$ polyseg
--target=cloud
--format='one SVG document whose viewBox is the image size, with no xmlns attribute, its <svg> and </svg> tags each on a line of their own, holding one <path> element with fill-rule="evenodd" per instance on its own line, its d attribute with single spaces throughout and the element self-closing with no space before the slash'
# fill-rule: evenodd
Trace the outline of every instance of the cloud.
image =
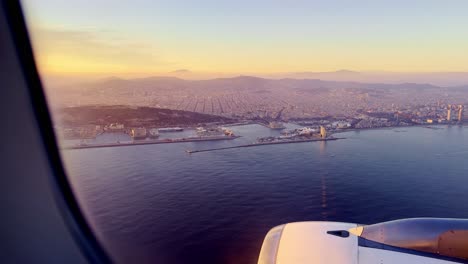
<svg viewBox="0 0 468 264">
<path fill-rule="evenodd" d="M 41 70 L 55 72 L 101 72 L 149 71 L 167 67 L 174 64 L 163 59 L 158 53 L 158 49 L 154 43 L 145 40 L 135 39 L 110 31 L 84 30 L 73 30 L 42 28 L 33 28 L 31 33 L 34 50 Z"/>
</svg>

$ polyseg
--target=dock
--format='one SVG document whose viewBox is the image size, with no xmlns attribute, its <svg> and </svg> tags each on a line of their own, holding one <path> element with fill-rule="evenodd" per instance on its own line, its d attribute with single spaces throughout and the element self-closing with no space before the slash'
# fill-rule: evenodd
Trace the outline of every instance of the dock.
<svg viewBox="0 0 468 264">
<path fill-rule="evenodd" d="M 190 154 L 195 153 L 222 150 L 240 148 L 254 147 L 261 146 L 269 145 L 284 144 L 303 143 L 307 142 L 328 141 L 332 141 L 342 139 L 346 139 L 344 138 L 330 137 L 332 138 L 319 138 L 315 139 L 293 140 L 288 140 L 278 141 L 268 142 L 254 143 L 242 145 L 226 147 L 216 148 L 207 149 L 195 150 L 186 150 L 186 152 Z"/>
<path fill-rule="evenodd" d="M 193 142 L 214 141 L 227 140 L 231 140 L 241 137 L 239 136 L 208 136 L 206 137 L 190 137 L 186 138 L 168 139 L 146 140 L 142 140 L 123 142 L 108 143 L 94 144 L 79 144 L 71 146 L 66 146 L 62 149 L 80 149 L 95 148 L 118 147 L 129 146 L 142 145 L 161 144 L 180 143 Z"/>
</svg>

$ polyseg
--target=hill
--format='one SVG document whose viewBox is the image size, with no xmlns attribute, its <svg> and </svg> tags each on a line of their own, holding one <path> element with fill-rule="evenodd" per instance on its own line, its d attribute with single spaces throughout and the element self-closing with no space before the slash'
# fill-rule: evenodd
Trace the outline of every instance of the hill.
<svg viewBox="0 0 468 264">
<path fill-rule="evenodd" d="M 185 111 L 145 107 L 113 106 L 82 106 L 78 107 L 67 107 L 55 112 L 58 123 L 64 126 L 106 125 L 113 123 L 122 123 L 128 127 L 136 127 L 140 126 L 157 127 L 182 126 L 192 126 L 202 123 L 214 123 L 212 122 L 226 123 L 235 122 L 235 120 L 229 118 L 212 115 L 198 113 Z"/>
</svg>

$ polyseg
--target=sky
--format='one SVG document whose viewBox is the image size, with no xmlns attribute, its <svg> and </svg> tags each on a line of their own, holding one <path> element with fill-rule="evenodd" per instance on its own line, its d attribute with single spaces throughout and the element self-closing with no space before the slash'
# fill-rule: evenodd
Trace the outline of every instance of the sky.
<svg viewBox="0 0 468 264">
<path fill-rule="evenodd" d="M 47 74 L 71 74 L 80 75 L 93 74 L 122 76 L 134 74 L 147 75 L 185 69 L 200 72 L 235 73 L 266 73 L 311 71 L 322 72 L 344 69 L 359 71 L 421 72 L 448 71 L 468 72 L 468 1 L 462 0 L 366 1 L 354 0 L 298 1 L 213 0 L 186 1 L 172 0 L 165 1 L 135 0 L 130 1 L 88 0 L 24 0 L 23 3 L 37 61 L 41 72 Z"/>
</svg>

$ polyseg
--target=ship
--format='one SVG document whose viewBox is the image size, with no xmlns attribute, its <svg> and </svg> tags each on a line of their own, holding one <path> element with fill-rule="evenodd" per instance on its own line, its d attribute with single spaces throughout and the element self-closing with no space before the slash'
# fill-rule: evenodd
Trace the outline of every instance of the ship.
<svg viewBox="0 0 468 264">
<path fill-rule="evenodd" d="M 149 129 L 148 133 L 150 138 L 155 139 L 159 137 L 159 133 L 158 129 L 154 128 L 150 129 Z"/>
<path fill-rule="evenodd" d="M 177 127 L 169 127 L 167 128 L 159 128 L 158 131 L 159 133 L 172 132 L 179 132 L 184 130 L 183 128 Z"/>
<path fill-rule="evenodd" d="M 297 130 L 299 134 L 299 135 L 304 136 L 309 136 L 316 132 L 316 129 L 313 129 L 309 127 L 303 127 L 305 128 L 301 128 Z"/>
<path fill-rule="evenodd" d="M 200 136 L 218 136 L 222 134 L 223 133 L 221 129 L 217 128 L 210 128 L 198 127 L 196 130 L 197 135 Z"/>
<path fill-rule="evenodd" d="M 220 129 L 223 131 L 224 135 L 229 136 L 234 136 L 234 132 L 231 130 L 227 128 L 224 127 Z"/>
<path fill-rule="evenodd" d="M 273 121 L 269 123 L 268 127 L 272 129 L 276 129 L 280 130 L 286 128 L 283 124 L 283 123 L 275 121 Z"/>
</svg>

